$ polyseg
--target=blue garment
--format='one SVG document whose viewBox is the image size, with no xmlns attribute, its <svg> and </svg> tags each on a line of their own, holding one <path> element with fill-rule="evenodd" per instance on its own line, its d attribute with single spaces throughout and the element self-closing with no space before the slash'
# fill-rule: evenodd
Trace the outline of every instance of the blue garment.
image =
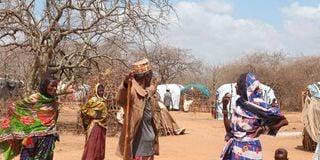
<svg viewBox="0 0 320 160">
<path fill-rule="evenodd" d="M 278 110 L 273 110 L 271 105 L 264 101 L 260 90 L 262 89 L 259 82 L 256 78 L 254 74 L 250 73 L 241 76 L 236 87 L 240 87 L 243 92 L 237 100 L 236 102 L 236 106 L 232 106 L 233 112 L 231 119 L 231 133 L 227 133 L 226 139 L 227 143 L 220 157 L 220 160 L 262 160 L 262 149 L 259 138 L 254 136 L 255 133 L 260 126 L 267 126 L 274 123 L 278 122 L 284 118 Z M 274 135 L 277 133 L 277 129 L 272 131 L 266 131 L 266 134 Z"/>
<path fill-rule="evenodd" d="M 30 137 L 29 136 L 28 141 L 31 141 L 23 146 L 20 155 L 20 160 L 33 160 L 37 159 L 46 160 L 52 160 L 55 146 L 55 142 L 57 139 L 58 138 L 54 135 L 48 135 L 44 136 L 38 136 Z"/>
</svg>

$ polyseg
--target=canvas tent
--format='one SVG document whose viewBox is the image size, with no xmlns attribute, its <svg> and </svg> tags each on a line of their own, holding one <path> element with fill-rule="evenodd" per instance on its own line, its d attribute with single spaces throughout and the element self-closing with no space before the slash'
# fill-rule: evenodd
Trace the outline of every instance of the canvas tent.
<svg viewBox="0 0 320 160">
<path fill-rule="evenodd" d="M 231 104 L 230 102 L 228 106 L 229 116 L 232 113 L 231 106 L 234 106 L 236 104 L 236 100 L 240 97 L 236 94 L 236 87 L 235 89 L 236 83 L 227 83 L 229 84 L 224 84 L 219 87 L 216 91 L 215 114 L 216 119 L 222 120 L 223 119 L 222 108 L 222 100 L 223 96 L 227 93 L 229 93 L 232 95 L 231 100 Z M 261 84 L 263 91 L 263 98 L 266 102 L 271 103 L 274 98 L 276 98 L 274 93 L 273 89 L 266 85 L 262 84 Z"/>
<path fill-rule="evenodd" d="M 169 109 L 179 110 L 180 96 L 180 91 L 183 87 L 182 85 L 174 84 L 161 84 L 163 85 L 158 85 L 157 88 L 157 92 L 160 96 L 160 101 L 163 102 L 164 96 L 165 92 L 166 94 L 166 89 L 169 89 L 172 97 L 173 105 L 174 106 L 170 106 L 171 108 Z"/>
</svg>

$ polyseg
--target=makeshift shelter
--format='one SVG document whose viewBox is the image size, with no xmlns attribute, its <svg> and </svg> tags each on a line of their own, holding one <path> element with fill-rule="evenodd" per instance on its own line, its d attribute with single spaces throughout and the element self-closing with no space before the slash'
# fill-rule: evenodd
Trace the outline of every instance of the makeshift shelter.
<svg viewBox="0 0 320 160">
<path fill-rule="evenodd" d="M 227 93 L 230 93 L 231 95 L 231 103 L 229 103 L 228 107 L 229 117 L 232 113 L 232 111 L 231 106 L 232 106 L 236 105 L 236 101 L 239 97 L 236 93 L 236 87 L 235 89 L 236 83 L 227 83 L 229 84 L 224 84 L 219 87 L 216 91 L 215 108 L 215 118 L 221 120 L 223 119 L 222 108 L 222 100 L 223 96 Z M 273 99 L 276 99 L 273 89 L 266 85 L 262 84 L 261 84 L 263 91 L 263 98 L 266 102 L 271 103 Z"/>
<path fill-rule="evenodd" d="M 195 89 L 199 90 L 202 94 L 208 97 L 212 96 L 211 95 L 211 94 L 207 87 L 203 85 L 195 83 L 191 83 L 185 86 L 184 87 L 181 91 L 183 93 L 187 92 L 191 90 Z"/>
<path fill-rule="evenodd" d="M 320 141 L 320 131 L 319 133 L 320 127 L 320 82 L 319 82 L 308 85 L 306 90 L 302 92 L 302 108 L 303 106 L 302 115 L 302 120 L 304 125 L 303 138 L 303 148 L 309 151 L 314 151 L 318 142 Z"/>
<path fill-rule="evenodd" d="M 180 98 L 180 91 L 183 87 L 182 85 L 174 84 L 161 84 L 163 85 L 158 85 L 157 88 L 157 92 L 160 96 L 160 100 L 162 103 L 164 98 L 164 94 L 165 94 L 167 89 L 169 89 L 171 94 L 173 105 L 174 106 L 170 106 L 170 109 L 177 110 L 179 110 Z"/>
<path fill-rule="evenodd" d="M 192 83 L 185 86 L 184 87 L 181 91 L 181 94 L 183 94 L 183 110 L 185 111 L 204 112 L 210 112 L 211 110 L 211 109 L 209 101 L 211 94 L 209 90 L 206 86 L 200 84 Z"/>
<path fill-rule="evenodd" d="M 179 127 L 179 126 L 162 102 L 158 101 L 158 105 L 159 109 L 155 114 L 154 116 L 155 116 L 157 128 L 159 129 L 159 133 L 161 136 L 176 135 L 181 135 L 185 133 L 185 128 Z"/>
</svg>

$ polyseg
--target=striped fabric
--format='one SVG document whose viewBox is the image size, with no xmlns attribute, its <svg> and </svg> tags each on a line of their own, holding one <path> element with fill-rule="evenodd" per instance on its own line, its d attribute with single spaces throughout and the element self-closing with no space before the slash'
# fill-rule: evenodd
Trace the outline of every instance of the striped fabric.
<svg viewBox="0 0 320 160">
<path fill-rule="evenodd" d="M 256 137 L 254 137 L 255 133 L 260 126 L 264 126 L 279 122 L 281 120 L 284 118 L 281 114 L 279 110 L 273 110 L 270 104 L 264 101 L 260 90 L 263 87 L 259 87 L 260 83 L 257 79 L 256 81 L 255 75 L 251 73 L 247 73 L 245 77 L 245 81 L 241 81 L 245 84 L 237 84 L 237 86 L 242 88 L 246 93 L 240 96 L 236 103 L 237 105 L 232 107 L 233 113 L 231 119 L 231 130 L 232 134 L 227 134 L 226 139 L 227 143 L 220 157 L 220 160 L 262 160 L 262 148 L 259 139 Z M 266 131 L 266 134 L 274 135 L 278 132 L 276 130 L 271 131 Z"/>
</svg>

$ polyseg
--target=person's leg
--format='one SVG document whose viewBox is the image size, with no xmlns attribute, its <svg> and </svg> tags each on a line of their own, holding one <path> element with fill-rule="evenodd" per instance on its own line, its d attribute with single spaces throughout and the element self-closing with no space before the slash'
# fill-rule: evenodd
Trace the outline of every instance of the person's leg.
<svg viewBox="0 0 320 160">
<path fill-rule="evenodd" d="M 170 111 L 170 109 L 171 111 L 170 106 L 166 106 L 167 110 Z"/>
</svg>

